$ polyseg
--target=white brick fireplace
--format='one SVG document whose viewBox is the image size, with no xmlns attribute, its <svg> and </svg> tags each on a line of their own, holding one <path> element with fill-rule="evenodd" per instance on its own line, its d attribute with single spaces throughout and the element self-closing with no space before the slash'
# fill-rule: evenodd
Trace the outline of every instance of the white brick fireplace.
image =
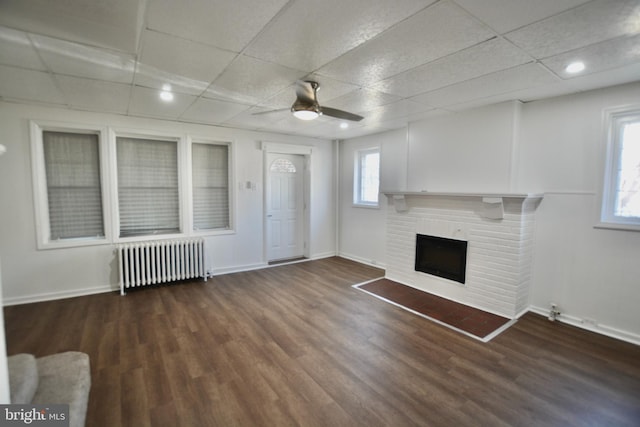
<svg viewBox="0 0 640 427">
<path fill-rule="evenodd" d="M 535 223 L 535 211 L 543 195 L 513 194 L 475 194 L 408 192 L 385 192 L 391 204 L 396 205 L 387 210 L 387 255 L 386 278 L 480 309 L 511 318 L 516 317 L 528 308 L 533 254 L 533 235 Z M 465 284 L 423 273 L 414 270 L 416 234 L 422 234 L 467 241 L 468 245 Z"/>
</svg>

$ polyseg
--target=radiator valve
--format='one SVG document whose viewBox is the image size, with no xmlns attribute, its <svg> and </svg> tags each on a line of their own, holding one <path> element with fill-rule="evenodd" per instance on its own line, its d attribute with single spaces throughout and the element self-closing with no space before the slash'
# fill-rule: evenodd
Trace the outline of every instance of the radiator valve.
<svg viewBox="0 0 640 427">
<path fill-rule="evenodd" d="M 551 303 L 551 307 L 550 312 L 548 318 L 548 320 L 553 322 L 554 321 L 561 315 L 561 313 L 558 309 L 557 305 L 555 303 Z"/>
</svg>

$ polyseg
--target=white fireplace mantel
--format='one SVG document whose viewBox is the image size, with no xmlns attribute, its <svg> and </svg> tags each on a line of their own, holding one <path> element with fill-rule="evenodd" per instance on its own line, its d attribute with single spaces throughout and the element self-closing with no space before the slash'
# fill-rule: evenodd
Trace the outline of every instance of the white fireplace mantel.
<svg viewBox="0 0 640 427">
<path fill-rule="evenodd" d="M 501 219 L 503 215 L 503 199 L 516 199 L 522 202 L 526 201 L 531 202 L 538 202 L 542 200 L 544 194 L 538 193 L 476 193 L 470 192 L 466 193 L 458 192 L 400 191 L 383 191 L 381 192 L 391 199 L 397 212 L 407 212 L 407 207 L 406 197 L 419 197 L 424 198 L 428 197 L 453 198 L 468 198 L 481 199 L 485 207 L 483 216 L 493 219 Z"/>
<path fill-rule="evenodd" d="M 454 192 L 442 192 L 420 191 L 397 191 L 393 190 L 391 191 L 382 191 L 383 194 L 393 197 L 397 196 L 414 197 L 463 197 L 467 198 L 471 197 L 482 198 L 505 198 L 528 199 L 543 199 L 543 193 L 496 193 Z"/>
</svg>

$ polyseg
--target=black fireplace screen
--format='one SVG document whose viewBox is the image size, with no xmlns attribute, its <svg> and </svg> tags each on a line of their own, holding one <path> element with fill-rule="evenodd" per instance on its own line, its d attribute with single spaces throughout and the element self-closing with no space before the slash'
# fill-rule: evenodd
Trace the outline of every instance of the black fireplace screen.
<svg viewBox="0 0 640 427">
<path fill-rule="evenodd" d="M 415 270 L 456 281 L 465 284 L 466 272 L 467 241 L 458 240 L 426 235 L 416 234 L 416 243 Z"/>
</svg>

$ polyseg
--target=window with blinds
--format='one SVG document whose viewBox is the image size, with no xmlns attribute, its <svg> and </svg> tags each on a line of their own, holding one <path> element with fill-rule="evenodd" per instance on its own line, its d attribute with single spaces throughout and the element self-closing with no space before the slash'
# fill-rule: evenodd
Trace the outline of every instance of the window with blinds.
<svg viewBox="0 0 640 427">
<path fill-rule="evenodd" d="M 179 186 L 178 173 L 178 146 L 177 141 L 156 140 L 125 137 L 116 137 L 117 159 L 118 197 L 120 228 L 119 233 L 120 237 L 127 237 L 149 235 L 180 233 Z"/>
<path fill-rule="evenodd" d="M 193 226 L 194 230 L 198 231 L 230 228 L 229 211 L 229 147 L 224 145 L 192 143 L 192 162 Z"/>
<path fill-rule="evenodd" d="M 44 131 L 42 136 L 48 207 L 49 231 L 48 241 L 95 237 L 99 238 L 104 237 L 104 228 L 100 170 L 99 138 L 97 134 Z"/>
</svg>

